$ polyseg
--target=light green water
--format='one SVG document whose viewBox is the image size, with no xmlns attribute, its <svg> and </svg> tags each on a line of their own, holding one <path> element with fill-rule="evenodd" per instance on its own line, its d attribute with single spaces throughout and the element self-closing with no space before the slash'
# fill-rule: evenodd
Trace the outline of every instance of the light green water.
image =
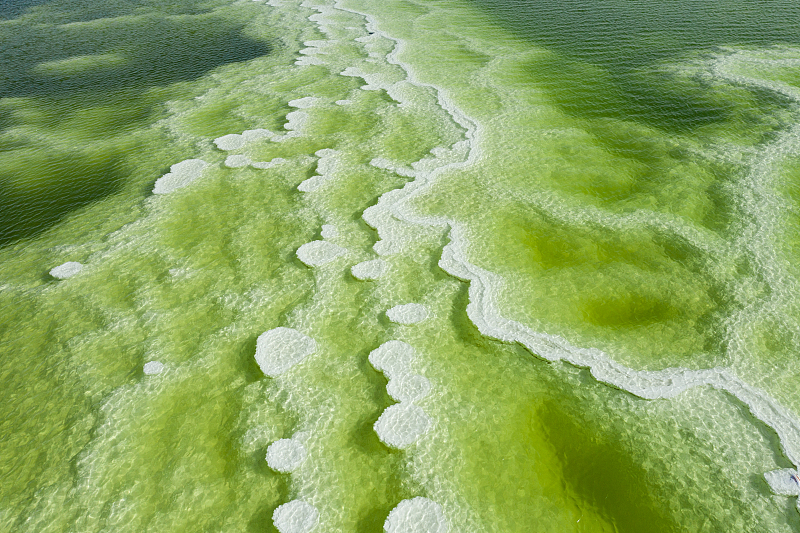
<svg viewBox="0 0 800 533">
<path fill-rule="evenodd" d="M 315 531 L 381 532 L 390 510 L 418 495 L 438 503 L 451 531 L 800 531 L 795 498 L 773 494 L 763 473 L 796 467 L 800 429 L 796 362 L 800 313 L 796 305 L 800 50 L 789 3 L 742 4 L 722 14 L 695 4 L 608 2 L 559 8 L 510 2 L 340 0 L 269 2 L 51 2 L 2 14 L 0 87 L 0 371 L 0 529 L 7 531 L 276 531 L 272 513 L 283 503 L 304 499 L 319 512 Z M 386 446 L 372 427 L 393 400 L 386 378 L 368 362 L 369 353 L 391 339 L 409 343 L 417 353 L 410 370 L 431 383 L 430 395 L 416 401 L 431 423 L 403 450 Z M 266 377 L 254 358 L 259 335 L 276 327 L 292 327 L 317 341 L 314 353 L 279 377 Z M 303 441 L 307 459 L 290 474 L 276 472 L 264 460 L 271 443 L 294 436 Z M 209 163 L 196 180 L 166 194 L 153 194 L 154 182 L 187 158 Z M 320 239 L 336 245 L 339 255 L 319 267 L 303 264 L 301 246 Z M 428 318 L 413 325 L 390 320 L 387 310 L 407 302 L 425 305 Z M 370 282 L 351 275 L 353 265 L 382 258 L 385 274 Z M 232 147 L 213 140 L 261 127 L 273 133 Z M 85 265 L 73 278 L 57 280 L 47 272 L 70 260 Z M 160 374 L 143 373 L 149 361 L 164 363 Z"/>
</svg>

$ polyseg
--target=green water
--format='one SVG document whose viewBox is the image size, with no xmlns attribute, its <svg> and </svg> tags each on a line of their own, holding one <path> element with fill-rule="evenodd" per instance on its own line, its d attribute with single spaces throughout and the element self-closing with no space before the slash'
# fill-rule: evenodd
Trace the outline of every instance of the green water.
<svg viewBox="0 0 800 533">
<path fill-rule="evenodd" d="M 104 1 L 0 3 L 0 384 L 0 531 L 276 531 L 272 513 L 287 501 L 305 500 L 319 512 L 315 531 L 381 532 L 388 515 L 401 501 L 421 496 L 438 503 L 451 531 L 800 531 L 796 498 L 772 493 L 763 473 L 798 465 L 800 396 L 796 392 L 800 310 L 796 304 L 800 146 L 800 12 L 790 1 L 741 2 L 725 7 L 698 2 L 383 1 Z M 390 339 L 408 342 L 417 353 L 409 371 L 428 380 L 431 394 L 415 402 L 431 421 L 428 429 L 403 450 L 386 446 L 372 426 L 395 401 L 367 356 Z M 316 340 L 316 351 L 283 375 L 267 378 L 255 360 L 258 335 L 278 327 L 291 327 Z M 303 441 L 308 456 L 289 474 L 271 469 L 264 457 L 273 442 L 294 436 Z M 209 163 L 196 180 L 166 194 L 152 194 L 157 180 L 188 158 Z M 339 255 L 316 267 L 303 264 L 299 247 L 319 239 L 335 245 Z M 425 305 L 428 318 L 412 325 L 390 320 L 386 310 L 407 302 Z M 381 257 L 386 272 L 373 282 L 357 279 L 351 267 Z M 274 132 L 222 150 L 213 140 L 256 128 Z M 47 272 L 70 260 L 85 265 L 73 278 L 57 279 Z M 680 370 L 721 371 L 702 374 L 695 385 L 682 387 Z M 165 365 L 158 375 L 143 372 L 150 360 Z"/>
</svg>

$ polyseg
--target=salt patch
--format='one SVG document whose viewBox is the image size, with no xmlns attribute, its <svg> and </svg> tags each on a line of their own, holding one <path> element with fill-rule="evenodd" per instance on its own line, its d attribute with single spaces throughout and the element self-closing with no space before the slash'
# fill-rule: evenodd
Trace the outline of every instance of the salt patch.
<svg viewBox="0 0 800 533">
<path fill-rule="evenodd" d="M 390 378 L 386 388 L 388 394 L 394 399 L 400 402 L 414 402 L 425 398 L 431 392 L 431 385 L 429 380 L 423 376 L 414 374 L 400 374 L 399 376 Z"/>
<path fill-rule="evenodd" d="M 269 446 L 266 456 L 266 460 L 270 468 L 278 472 L 285 473 L 289 473 L 296 469 L 306 458 L 307 453 L 305 447 L 297 439 L 280 439 Z"/>
<path fill-rule="evenodd" d="M 243 147 L 246 142 L 242 134 L 228 134 L 214 139 L 214 143 L 220 150 L 227 151 L 235 150 Z"/>
<path fill-rule="evenodd" d="M 399 449 L 403 449 L 411 445 L 422 435 L 428 431 L 432 421 L 420 407 L 412 403 L 400 403 L 389 406 L 381 415 L 373 426 L 376 433 L 382 442 L 391 447 Z"/>
<path fill-rule="evenodd" d="M 321 235 L 323 239 L 336 239 L 339 235 L 337 228 L 334 225 L 326 224 L 322 226 L 321 231 Z"/>
<path fill-rule="evenodd" d="M 797 470 L 791 469 L 780 469 L 764 473 L 764 477 L 771 489 L 775 494 L 789 496 L 800 496 L 800 485 L 792 479 L 792 476 L 798 476 Z"/>
<path fill-rule="evenodd" d="M 386 377 L 391 379 L 409 372 L 410 365 L 416 355 L 416 351 L 412 346 L 405 342 L 397 340 L 391 340 L 384 343 L 369 354 L 368 359 L 371 365 L 378 371 L 383 373 Z"/>
<path fill-rule="evenodd" d="M 446 533 L 449 527 L 440 505 L 433 501 L 423 497 L 417 497 L 412 499 L 402 500 L 389 514 L 384 525 L 384 532 L 389 533 Z"/>
<path fill-rule="evenodd" d="M 273 514 L 273 522 L 275 526 L 280 533 L 306 533 L 311 531 L 317 525 L 319 518 L 319 514 L 316 508 L 307 502 L 300 500 L 293 500 L 276 508 Z"/>
<path fill-rule="evenodd" d="M 164 369 L 164 364 L 158 361 L 148 361 L 143 367 L 143 371 L 145 375 L 153 375 L 160 374 Z"/>
<path fill-rule="evenodd" d="M 342 106 L 349 105 L 353 103 L 353 101 L 348 99 L 344 99 L 342 100 L 338 100 L 335 102 L 337 105 Z"/>
<path fill-rule="evenodd" d="M 351 268 L 351 272 L 354 277 L 360 280 L 366 281 L 370 281 L 378 279 L 384 275 L 387 265 L 385 261 L 381 259 L 375 259 L 356 264 Z"/>
<path fill-rule="evenodd" d="M 284 373 L 316 351 L 317 345 L 315 340 L 292 328 L 278 327 L 261 334 L 257 340 L 255 359 L 264 374 L 270 377 L 276 377 Z"/>
<path fill-rule="evenodd" d="M 393 307 L 386 312 L 387 317 L 393 322 L 405 325 L 409 325 L 418 323 L 428 318 L 429 314 L 428 308 L 421 304 L 411 303 L 409 304 L 404 304 Z"/>
<path fill-rule="evenodd" d="M 83 269 L 83 265 L 79 262 L 70 261 L 62 264 L 50 270 L 49 273 L 52 277 L 60 279 L 66 279 L 71 277 L 79 273 Z"/>
<path fill-rule="evenodd" d="M 298 185 L 297 189 L 302 192 L 312 192 L 318 189 L 327 179 L 326 177 L 317 175 L 305 180 Z"/>
<path fill-rule="evenodd" d="M 244 155 L 238 154 L 236 155 L 232 155 L 227 157 L 224 163 L 227 167 L 234 168 L 239 168 L 244 167 L 250 165 L 251 161 L 249 157 Z"/>
<path fill-rule="evenodd" d="M 175 164 L 170 167 L 170 172 L 164 175 L 155 182 L 153 192 L 155 194 L 166 194 L 188 185 L 201 176 L 202 172 L 209 164 L 200 159 L 189 159 Z"/>
<path fill-rule="evenodd" d="M 298 259 L 308 266 L 313 267 L 321 266 L 327 264 L 346 252 L 346 250 L 332 243 L 319 240 L 307 243 L 301 246 L 296 253 Z"/>
<path fill-rule="evenodd" d="M 241 137 L 245 142 L 249 142 L 264 138 L 271 138 L 275 135 L 272 131 L 262 128 L 257 129 L 242 131 Z"/>
</svg>

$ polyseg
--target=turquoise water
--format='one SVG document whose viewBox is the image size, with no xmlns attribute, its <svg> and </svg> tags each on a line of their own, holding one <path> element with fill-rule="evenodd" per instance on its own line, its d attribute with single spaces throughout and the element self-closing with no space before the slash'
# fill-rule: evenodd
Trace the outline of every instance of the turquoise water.
<svg viewBox="0 0 800 533">
<path fill-rule="evenodd" d="M 696 1 L 559 3 L 499 1 L 154 1 L 0 4 L 0 343 L 4 400 L 0 405 L 0 529 L 10 531 L 799 531 L 794 474 L 800 457 L 800 396 L 796 391 L 800 317 L 797 300 L 800 53 L 799 7 L 782 1 L 709 5 Z M 293 526 L 284 520 L 290 508 L 309 519 Z"/>
</svg>

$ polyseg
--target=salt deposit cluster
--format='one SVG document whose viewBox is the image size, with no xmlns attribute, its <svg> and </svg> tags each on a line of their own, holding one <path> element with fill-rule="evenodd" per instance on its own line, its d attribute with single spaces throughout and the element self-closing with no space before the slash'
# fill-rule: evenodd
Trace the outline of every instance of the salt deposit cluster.
<svg viewBox="0 0 800 533">
<path fill-rule="evenodd" d="M 374 429 L 381 441 L 393 448 L 405 449 L 414 443 L 429 430 L 432 422 L 423 409 L 414 403 L 425 398 L 431 391 L 430 381 L 426 378 L 411 371 L 411 365 L 416 356 L 416 350 L 407 343 L 397 340 L 390 340 L 371 352 L 369 358 L 371 365 L 388 379 L 387 391 L 398 403 L 388 407 L 374 424 Z"/>
</svg>

